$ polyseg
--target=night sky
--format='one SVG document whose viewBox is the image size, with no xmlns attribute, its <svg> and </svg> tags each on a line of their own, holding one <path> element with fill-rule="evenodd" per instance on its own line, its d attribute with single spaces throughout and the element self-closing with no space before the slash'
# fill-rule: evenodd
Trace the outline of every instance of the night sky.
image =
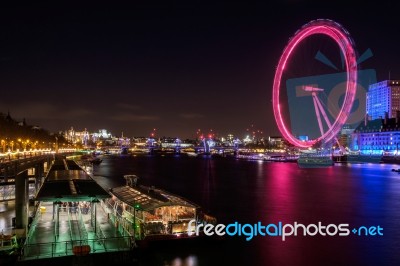
<svg viewBox="0 0 400 266">
<path fill-rule="evenodd" d="M 394 3 L 383 1 L 353 5 L 338 1 L 321 4 L 305 1 L 283 1 L 235 4 L 228 2 L 209 3 L 192 1 L 151 4 L 140 4 L 131 6 L 101 5 L 80 8 L 43 6 L 8 8 L 0 9 L 0 112 L 10 112 L 15 119 L 26 118 L 28 124 L 35 124 L 53 131 L 66 130 L 72 126 L 78 131 L 86 128 L 92 132 L 102 128 L 109 129 L 114 135 L 137 136 L 147 136 L 156 127 L 158 136 L 193 138 L 198 128 L 207 133 L 210 129 L 220 135 L 231 133 L 243 137 L 250 126 L 264 131 L 265 136 L 278 134 L 272 112 L 272 81 L 275 69 L 281 53 L 289 38 L 304 24 L 314 19 L 329 18 L 342 24 L 351 34 L 361 55 L 369 47 L 374 55 L 360 67 L 376 69 L 378 80 L 387 79 L 390 73 L 392 79 L 400 79 L 400 10 Z"/>
</svg>

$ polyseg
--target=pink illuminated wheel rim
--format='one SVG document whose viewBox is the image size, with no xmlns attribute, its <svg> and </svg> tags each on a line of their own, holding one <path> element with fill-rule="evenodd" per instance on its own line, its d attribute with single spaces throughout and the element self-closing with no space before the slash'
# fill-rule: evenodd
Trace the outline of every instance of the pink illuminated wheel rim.
<svg viewBox="0 0 400 266">
<path fill-rule="evenodd" d="M 356 55 L 350 35 L 341 25 L 331 20 L 321 19 L 310 22 L 299 29 L 289 41 L 280 58 L 275 74 L 273 85 L 273 100 L 272 98 L 274 116 L 279 130 L 285 139 L 292 144 L 300 148 L 306 148 L 311 147 L 317 143 L 326 143 L 335 138 L 346 121 L 351 111 L 356 94 L 357 78 L 357 68 Z M 325 133 L 315 139 L 307 141 L 302 141 L 298 139 L 290 132 L 285 124 L 280 107 L 280 90 L 283 72 L 288 61 L 292 53 L 301 41 L 310 36 L 318 34 L 321 34 L 329 37 L 336 42 L 344 56 L 347 76 L 346 86 L 346 90 L 343 103 L 337 116 L 334 121 Z"/>
</svg>

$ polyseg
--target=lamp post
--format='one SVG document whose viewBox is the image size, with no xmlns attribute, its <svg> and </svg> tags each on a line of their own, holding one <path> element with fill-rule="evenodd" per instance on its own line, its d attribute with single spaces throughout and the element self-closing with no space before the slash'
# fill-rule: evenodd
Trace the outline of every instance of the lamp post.
<svg viewBox="0 0 400 266">
<path fill-rule="evenodd" d="M 94 229 L 95 236 L 96 234 L 97 236 L 97 214 L 96 205 L 98 204 L 95 204 L 101 202 L 96 198 L 92 198 L 91 203 L 92 204 L 91 209 L 91 216 Z"/>
<path fill-rule="evenodd" d="M 134 243 L 136 246 L 136 241 L 135 243 L 136 239 L 136 213 L 139 209 L 140 211 L 140 204 L 135 203 L 134 206 L 134 231 L 133 229 L 134 235 Z"/>
<path fill-rule="evenodd" d="M 55 140 L 56 140 L 55 145 L 55 152 L 58 153 L 58 138 L 56 135 Z"/>
<path fill-rule="evenodd" d="M 25 152 L 28 145 L 29 145 L 30 141 L 28 138 L 24 143 L 24 150 Z"/>
<path fill-rule="evenodd" d="M 2 153 L 6 152 L 5 151 L 5 148 L 6 142 L 3 138 L 1 141 Z"/>
</svg>

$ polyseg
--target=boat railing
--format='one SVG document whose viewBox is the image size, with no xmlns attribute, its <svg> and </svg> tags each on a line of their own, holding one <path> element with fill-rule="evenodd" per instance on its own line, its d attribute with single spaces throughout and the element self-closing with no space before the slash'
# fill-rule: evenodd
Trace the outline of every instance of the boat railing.
<svg viewBox="0 0 400 266">
<path fill-rule="evenodd" d="M 105 200 L 101 200 L 100 203 L 100 205 L 106 213 L 112 213 L 114 212 L 114 208 L 113 207 L 107 200 L 106 198 Z"/>
<path fill-rule="evenodd" d="M 57 203 L 56 207 L 56 211 L 58 215 L 57 221 L 55 222 L 54 227 L 54 236 L 56 241 L 58 240 L 59 236 L 59 220 L 60 212 L 62 207 L 60 207 Z"/>
<path fill-rule="evenodd" d="M 99 221 L 96 219 L 95 218 L 96 235 L 99 239 L 103 239 L 107 237 L 106 236 L 103 230 L 100 225 Z M 105 212 L 107 213 L 104 207 L 103 201 L 100 201 L 100 206 L 104 211 Z"/>
<path fill-rule="evenodd" d="M 29 241 L 33 234 L 40 218 L 41 214 L 41 204 L 40 202 L 37 206 L 34 216 L 34 217 L 31 224 L 30 225 L 27 236 L 26 235 L 25 243 L 29 243 Z"/>
<path fill-rule="evenodd" d="M 134 241 L 128 236 L 122 236 L 118 237 L 111 237 L 99 239 L 76 240 L 70 241 L 58 241 L 43 243 L 26 244 L 23 249 L 23 251 L 20 259 L 21 261 L 35 259 L 47 258 L 51 258 L 76 255 L 74 252 L 73 246 L 81 246 L 81 247 L 89 245 L 91 248 L 89 252 L 92 254 L 95 253 L 100 253 L 118 251 L 126 251 L 131 250 L 134 245 Z"/>
<path fill-rule="evenodd" d="M 128 220 L 121 217 L 116 218 L 120 221 L 119 224 L 122 228 L 121 233 L 123 236 L 133 236 L 133 227 L 132 229 L 129 225 L 131 222 Z"/>
<path fill-rule="evenodd" d="M 104 240 L 105 238 L 106 240 L 106 234 L 105 236 L 104 232 L 101 227 L 99 222 L 96 219 L 95 224 L 96 222 L 95 228 L 96 226 L 96 230 L 95 234 L 97 238 L 99 241 L 100 244 L 101 242 L 106 250 L 106 246 Z"/>
<path fill-rule="evenodd" d="M 130 220 L 123 217 L 118 213 L 114 213 L 110 215 L 111 222 L 112 220 L 117 227 L 119 233 L 124 237 L 129 237 L 129 239 L 125 239 L 125 242 L 126 240 L 128 245 L 128 241 L 133 241 L 133 245 L 136 245 L 135 242 L 136 239 L 141 239 L 141 236 L 139 223 L 136 224 L 136 228 L 134 228 L 135 224 L 133 224 Z"/>
<path fill-rule="evenodd" d="M 73 235 L 72 228 L 71 219 L 72 221 L 69 208 L 67 207 L 66 209 L 68 217 L 68 227 L 69 225 L 68 229 L 69 228 L 70 237 L 73 241 Z"/>
</svg>

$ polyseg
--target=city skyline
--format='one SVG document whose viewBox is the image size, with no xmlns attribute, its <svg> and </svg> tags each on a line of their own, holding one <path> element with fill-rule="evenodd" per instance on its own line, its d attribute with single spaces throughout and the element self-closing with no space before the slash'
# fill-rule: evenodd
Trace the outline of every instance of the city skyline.
<svg viewBox="0 0 400 266">
<path fill-rule="evenodd" d="M 221 135 L 228 134 L 243 135 L 251 125 L 264 132 L 264 136 L 279 135 L 272 113 L 271 98 L 272 79 L 280 55 L 290 37 L 303 25 L 313 19 L 328 18 L 339 22 L 349 31 L 355 42 L 359 55 L 370 48 L 374 56 L 360 67 L 376 69 L 378 81 L 400 76 L 400 68 L 393 58 L 400 58 L 396 43 L 400 23 L 395 20 L 395 4 L 383 1 L 380 6 L 370 3 L 359 6 L 335 2 L 324 6 L 306 1 L 287 1 L 281 4 L 237 4 L 218 3 L 211 6 L 190 4 L 172 6 L 167 4 L 149 5 L 138 5 L 132 8 L 100 7 L 76 10 L 70 9 L 24 8 L 3 10 L 0 70 L 3 74 L 0 83 L 3 93 L 0 102 L 0 111 L 8 112 L 17 119 L 26 118 L 29 124 L 35 124 L 55 132 L 73 127 L 80 130 L 86 128 L 92 132 L 104 127 L 118 136 L 123 131 L 127 136 L 140 135 L 146 136 L 155 128 L 163 136 L 193 137 L 199 128 L 206 132 L 212 129 Z M 376 21 L 370 18 L 377 14 L 382 14 Z M 276 12 L 276 5 L 280 5 L 282 12 Z"/>
</svg>

